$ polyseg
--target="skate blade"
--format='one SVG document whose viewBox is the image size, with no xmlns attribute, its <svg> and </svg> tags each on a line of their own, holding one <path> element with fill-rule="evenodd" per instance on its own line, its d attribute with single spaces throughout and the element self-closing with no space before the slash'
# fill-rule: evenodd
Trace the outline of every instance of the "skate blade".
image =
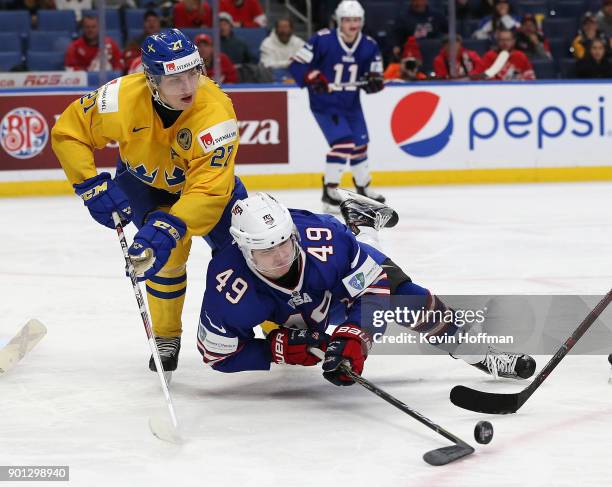
<svg viewBox="0 0 612 487">
<path fill-rule="evenodd" d="M 172 378 L 172 371 L 164 371 L 163 374 L 167 384 L 170 385 Z"/>
</svg>

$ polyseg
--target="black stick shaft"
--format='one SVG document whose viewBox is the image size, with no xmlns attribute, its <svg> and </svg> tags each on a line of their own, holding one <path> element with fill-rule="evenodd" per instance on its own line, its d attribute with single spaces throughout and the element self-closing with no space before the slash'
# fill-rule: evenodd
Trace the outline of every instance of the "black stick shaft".
<svg viewBox="0 0 612 487">
<path fill-rule="evenodd" d="M 353 380 L 371 392 L 377 395 L 390 404 L 404 412 L 447 439 L 457 444 L 467 445 L 464 441 L 446 430 L 390 394 L 386 392 L 360 375 L 351 370 L 350 365 L 344 361 L 341 366 L 343 372 Z M 310 353 L 324 360 L 325 354 L 322 350 L 315 348 L 309 348 Z"/>
<path fill-rule="evenodd" d="M 447 439 L 455 443 L 464 444 L 463 440 L 454 435 L 421 414 L 390 394 L 386 392 L 360 375 L 352 371 L 349 366 L 342 364 L 342 368 L 345 374 L 349 376 L 353 380 L 371 392 L 372 392 L 380 397 L 390 404 L 404 412 Z"/>
<path fill-rule="evenodd" d="M 521 404 L 527 400 L 550 374 L 584 334 L 597 319 L 610 303 L 612 300 L 612 288 L 591 311 L 585 318 L 572 334 L 564 343 L 535 378 L 529 386 L 521 393 Z"/>
</svg>

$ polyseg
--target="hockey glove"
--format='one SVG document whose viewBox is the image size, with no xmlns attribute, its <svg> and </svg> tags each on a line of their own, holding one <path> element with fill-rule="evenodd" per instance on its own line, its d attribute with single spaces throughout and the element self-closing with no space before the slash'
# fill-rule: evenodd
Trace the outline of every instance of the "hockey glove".
<svg viewBox="0 0 612 487">
<path fill-rule="evenodd" d="M 318 363 L 321 359 L 310 353 L 308 348 L 317 348 L 325 351 L 327 347 L 328 336 L 324 333 L 314 332 L 304 329 L 299 329 L 279 328 L 271 332 L 267 338 L 269 342 L 272 355 L 272 360 L 276 363 L 282 363 L 292 365 L 312 366 Z"/>
<path fill-rule="evenodd" d="M 384 79 L 380 73 L 367 73 L 363 79 L 365 83 L 362 87 L 365 92 L 369 94 L 378 92 L 384 90 Z"/>
<path fill-rule="evenodd" d="M 331 340 L 327 348 L 323 365 L 323 376 L 335 385 L 351 385 L 355 382 L 342 372 L 341 365 L 343 362 L 348 361 L 353 372 L 359 374 L 363 371 L 364 363 L 371 345 L 371 338 L 367 333 L 356 326 L 347 323 L 338 327 L 331 336 Z"/>
<path fill-rule="evenodd" d="M 162 211 L 155 211 L 149 215 L 147 222 L 135 235 L 133 243 L 128 250 L 132 262 L 139 281 L 145 280 L 157 274 L 166 263 L 177 242 L 186 234 L 186 225 L 181 219 Z"/>
<path fill-rule="evenodd" d="M 319 94 L 328 93 L 329 91 L 329 83 L 326 77 L 318 70 L 314 70 L 308 72 L 305 77 L 305 81 L 306 85 L 310 87 L 315 93 Z"/>
<path fill-rule="evenodd" d="M 115 228 L 112 216 L 112 212 L 117 212 L 123 223 L 128 224 L 132 218 L 132 214 L 129 200 L 121 188 L 117 185 L 108 172 L 103 172 L 98 175 L 88 179 L 83 182 L 74 185 L 75 193 L 83 199 L 85 205 L 94 219 L 99 223 L 110 228 Z"/>
</svg>

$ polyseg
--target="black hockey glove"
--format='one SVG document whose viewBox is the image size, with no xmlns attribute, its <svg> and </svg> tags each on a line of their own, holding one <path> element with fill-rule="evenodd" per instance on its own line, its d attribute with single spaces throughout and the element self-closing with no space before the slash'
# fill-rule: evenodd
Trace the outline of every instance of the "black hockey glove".
<svg viewBox="0 0 612 487">
<path fill-rule="evenodd" d="M 378 92 L 384 90 L 384 79 L 380 73 L 368 73 L 360 80 L 366 83 L 362 87 L 365 92 L 369 94 Z"/>
</svg>

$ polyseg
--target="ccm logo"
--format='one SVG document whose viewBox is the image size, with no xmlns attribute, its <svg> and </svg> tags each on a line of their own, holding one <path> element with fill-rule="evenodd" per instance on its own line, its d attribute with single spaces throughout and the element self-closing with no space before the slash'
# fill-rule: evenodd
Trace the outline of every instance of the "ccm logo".
<svg viewBox="0 0 612 487">
<path fill-rule="evenodd" d="M 172 226 L 166 222 L 160 220 L 156 220 L 153 224 L 154 227 L 157 227 L 166 230 L 174 239 L 178 241 L 181 237 L 179 232 Z"/>
<path fill-rule="evenodd" d="M 81 196 L 84 201 L 87 201 L 96 196 L 108 190 L 107 189 L 108 184 L 106 181 L 101 184 L 83 193 Z"/>
</svg>

